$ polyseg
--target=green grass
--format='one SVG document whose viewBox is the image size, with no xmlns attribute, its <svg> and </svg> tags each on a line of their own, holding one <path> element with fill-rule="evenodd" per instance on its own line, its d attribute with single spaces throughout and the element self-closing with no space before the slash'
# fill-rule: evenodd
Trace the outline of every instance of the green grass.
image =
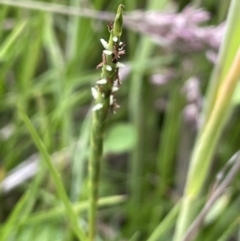
<svg viewBox="0 0 240 241">
<path fill-rule="evenodd" d="M 239 91 L 240 61 L 235 59 L 240 46 L 240 5 L 238 0 L 226 1 L 222 5 L 215 1 L 174 1 L 170 0 L 112 1 L 101 0 L 87 1 L 26 1 L 0 0 L 0 204 L 0 241 L 56 240 L 71 241 L 79 240 L 114 241 L 163 241 L 168 240 L 181 241 L 188 228 L 200 212 L 215 189 L 213 186 L 218 173 L 223 169 L 223 181 L 233 164 L 227 162 L 240 148 Z M 188 2 L 205 8 L 212 13 L 211 24 L 219 24 L 227 18 L 225 35 L 219 51 L 219 61 L 214 65 L 208 62 L 203 52 L 187 54 L 155 44 L 150 37 L 130 30 L 125 25 L 120 39 L 126 43 L 126 53 L 120 60 L 131 69 L 116 96 L 120 107 L 116 114 L 108 113 L 103 138 L 104 144 L 98 191 L 99 200 L 94 208 L 97 214 L 92 221 L 96 226 L 96 238 L 88 238 L 89 223 L 87 210 L 89 206 L 88 161 L 90 154 L 91 125 L 93 118 L 91 89 L 100 78 L 101 72 L 95 68 L 102 61 L 102 46 L 99 38 L 108 39 L 107 20 L 113 19 L 119 4 L 125 5 L 124 15 L 136 9 L 165 11 L 183 8 Z M 223 195 L 219 200 L 225 200 L 224 205 L 211 206 L 211 222 L 204 221 L 193 240 L 220 241 L 239 240 L 239 175 L 232 177 L 229 189 L 223 190 Z M 186 119 L 185 111 L 190 104 L 183 89 L 190 77 L 199 77 L 200 93 L 204 100 L 198 111 L 199 126 L 191 119 Z M 151 75 L 158 73 L 166 73 L 170 70 L 174 74 L 171 80 L 161 85 L 156 85 L 151 82 Z M 7 191 L 6 181 L 10 174 L 15 176 L 24 165 L 29 167 L 27 173 L 21 173 L 15 188 Z M 22 178 L 34 171 L 26 160 L 31 156 L 38 165 L 38 170 L 30 180 L 21 182 Z M 187 179 L 186 186 L 183 179 Z"/>
</svg>

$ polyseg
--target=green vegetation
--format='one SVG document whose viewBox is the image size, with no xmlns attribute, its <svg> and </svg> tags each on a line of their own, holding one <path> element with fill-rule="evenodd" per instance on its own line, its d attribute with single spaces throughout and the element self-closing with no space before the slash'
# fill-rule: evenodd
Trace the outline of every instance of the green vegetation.
<svg viewBox="0 0 240 241">
<path fill-rule="evenodd" d="M 0 0 L 0 190 L 0 241 L 56 240 L 69 241 L 79 240 L 84 241 L 163 241 L 167 240 L 180 241 L 221 241 L 240 240 L 239 232 L 240 213 L 239 209 L 240 133 L 239 109 L 240 99 L 240 0 L 207 1 L 191 0 L 168 0 L 112 1 L 100 0 L 88 1 L 70 0 L 54 1 Z M 157 15 L 147 10 L 159 11 Z M 133 11 L 141 9 L 138 13 Z"/>
</svg>

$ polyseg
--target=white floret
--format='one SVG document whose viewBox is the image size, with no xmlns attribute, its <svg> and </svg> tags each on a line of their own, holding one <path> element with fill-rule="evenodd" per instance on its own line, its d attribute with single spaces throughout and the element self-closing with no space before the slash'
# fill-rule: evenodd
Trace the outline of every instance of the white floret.
<svg viewBox="0 0 240 241">
<path fill-rule="evenodd" d="M 108 71 L 112 71 L 112 67 L 110 65 L 106 65 L 106 70 Z"/>
<path fill-rule="evenodd" d="M 97 92 L 96 88 L 92 87 L 91 90 L 92 95 L 94 99 L 97 99 L 98 95 L 98 90 Z"/>
<path fill-rule="evenodd" d="M 125 67 L 125 65 L 123 63 L 119 62 L 117 62 L 116 67 L 119 68 Z"/>
<path fill-rule="evenodd" d="M 120 89 L 116 86 L 113 86 L 112 88 L 112 92 L 116 92 Z"/>
<path fill-rule="evenodd" d="M 105 79 L 101 79 L 97 81 L 97 84 L 103 85 L 107 83 L 107 80 Z"/>
<path fill-rule="evenodd" d="M 114 36 L 113 39 L 114 42 L 117 42 L 118 41 L 118 37 Z"/>
<path fill-rule="evenodd" d="M 114 99 L 113 100 L 113 95 L 110 95 L 110 105 L 113 105 Z"/>
<path fill-rule="evenodd" d="M 105 53 L 107 55 L 112 55 L 113 52 L 110 50 L 104 50 L 103 53 Z"/>
<path fill-rule="evenodd" d="M 96 111 L 102 108 L 103 106 L 103 104 L 101 103 L 96 104 L 93 108 L 92 111 Z"/>
<path fill-rule="evenodd" d="M 108 49 L 108 44 L 106 40 L 105 42 L 105 40 L 101 38 L 100 41 L 105 49 Z"/>
</svg>

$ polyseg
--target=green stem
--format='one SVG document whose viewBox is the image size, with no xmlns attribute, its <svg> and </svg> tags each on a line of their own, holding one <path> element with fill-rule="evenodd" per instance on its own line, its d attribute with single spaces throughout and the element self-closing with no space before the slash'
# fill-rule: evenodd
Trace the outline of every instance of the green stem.
<svg viewBox="0 0 240 241">
<path fill-rule="evenodd" d="M 104 107 L 101 111 L 103 113 L 101 113 L 103 118 L 102 119 L 100 114 L 99 116 L 97 111 L 96 111 L 93 116 L 92 128 L 91 139 L 91 151 L 89 163 L 89 184 L 90 196 L 89 219 L 89 240 L 91 241 L 95 239 L 96 227 L 96 214 L 98 195 L 99 178 L 100 170 L 100 164 L 102 156 L 103 146 L 103 138 L 106 116 L 107 118 L 108 107 L 107 102 L 109 101 L 106 101 Z"/>
<path fill-rule="evenodd" d="M 122 22 L 123 24 L 122 11 L 123 5 L 119 5 L 113 26 L 109 25 L 110 37 L 108 42 L 103 46 L 107 49 L 103 53 L 103 59 L 101 64 L 102 68 L 101 80 L 97 82 L 96 88 L 92 88 L 93 96 L 95 99 L 95 105 L 93 108 L 93 118 L 91 132 L 91 146 L 89 164 L 89 233 L 89 241 L 94 241 L 96 233 L 96 218 L 99 183 L 100 172 L 101 162 L 103 151 L 103 138 L 105 127 L 105 125 L 109 109 L 110 108 L 114 110 L 117 106 L 114 98 L 115 92 L 113 89 L 116 84 L 116 79 L 119 83 L 118 74 L 118 70 L 119 66 L 117 60 L 120 56 L 120 51 L 119 46 L 121 45 L 120 38 L 122 31 Z"/>
</svg>

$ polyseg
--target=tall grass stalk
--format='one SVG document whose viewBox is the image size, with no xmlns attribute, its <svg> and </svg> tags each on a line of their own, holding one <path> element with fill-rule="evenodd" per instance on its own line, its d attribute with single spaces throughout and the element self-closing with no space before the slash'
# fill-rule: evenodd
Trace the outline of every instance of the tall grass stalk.
<svg viewBox="0 0 240 241">
<path fill-rule="evenodd" d="M 118 69 L 123 65 L 118 60 L 124 52 L 123 48 L 124 44 L 119 41 L 122 33 L 123 15 L 123 5 L 119 5 L 113 25 L 109 24 L 110 37 L 108 42 L 102 39 L 101 39 L 104 49 L 102 56 L 102 62 L 97 67 L 102 67 L 101 79 L 97 81 L 96 86 L 92 90 L 92 94 L 95 100 L 93 111 L 93 116 L 90 141 L 91 143 L 89 165 L 89 241 L 94 241 L 96 233 L 96 218 L 100 171 L 103 149 L 103 138 L 106 120 L 110 108 L 114 112 L 118 106 L 114 97 L 116 90 L 118 90 L 120 83 L 118 72 Z"/>
<path fill-rule="evenodd" d="M 211 158 L 219 136 L 225 120 L 225 116 L 227 115 L 230 104 L 231 98 L 239 77 L 240 77 L 240 47 L 230 69 L 230 70 L 218 91 L 216 101 L 213 110 L 204 130 L 197 143 L 194 149 L 191 161 L 185 189 L 185 193 L 183 198 L 182 207 L 178 221 L 177 229 L 175 234 L 174 241 L 182 240 L 181 239 L 189 224 L 191 220 L 191 216 L 193 215 L 194 204 L 200 192 L 206 178 L 211 161 Z"/>
</svg>

